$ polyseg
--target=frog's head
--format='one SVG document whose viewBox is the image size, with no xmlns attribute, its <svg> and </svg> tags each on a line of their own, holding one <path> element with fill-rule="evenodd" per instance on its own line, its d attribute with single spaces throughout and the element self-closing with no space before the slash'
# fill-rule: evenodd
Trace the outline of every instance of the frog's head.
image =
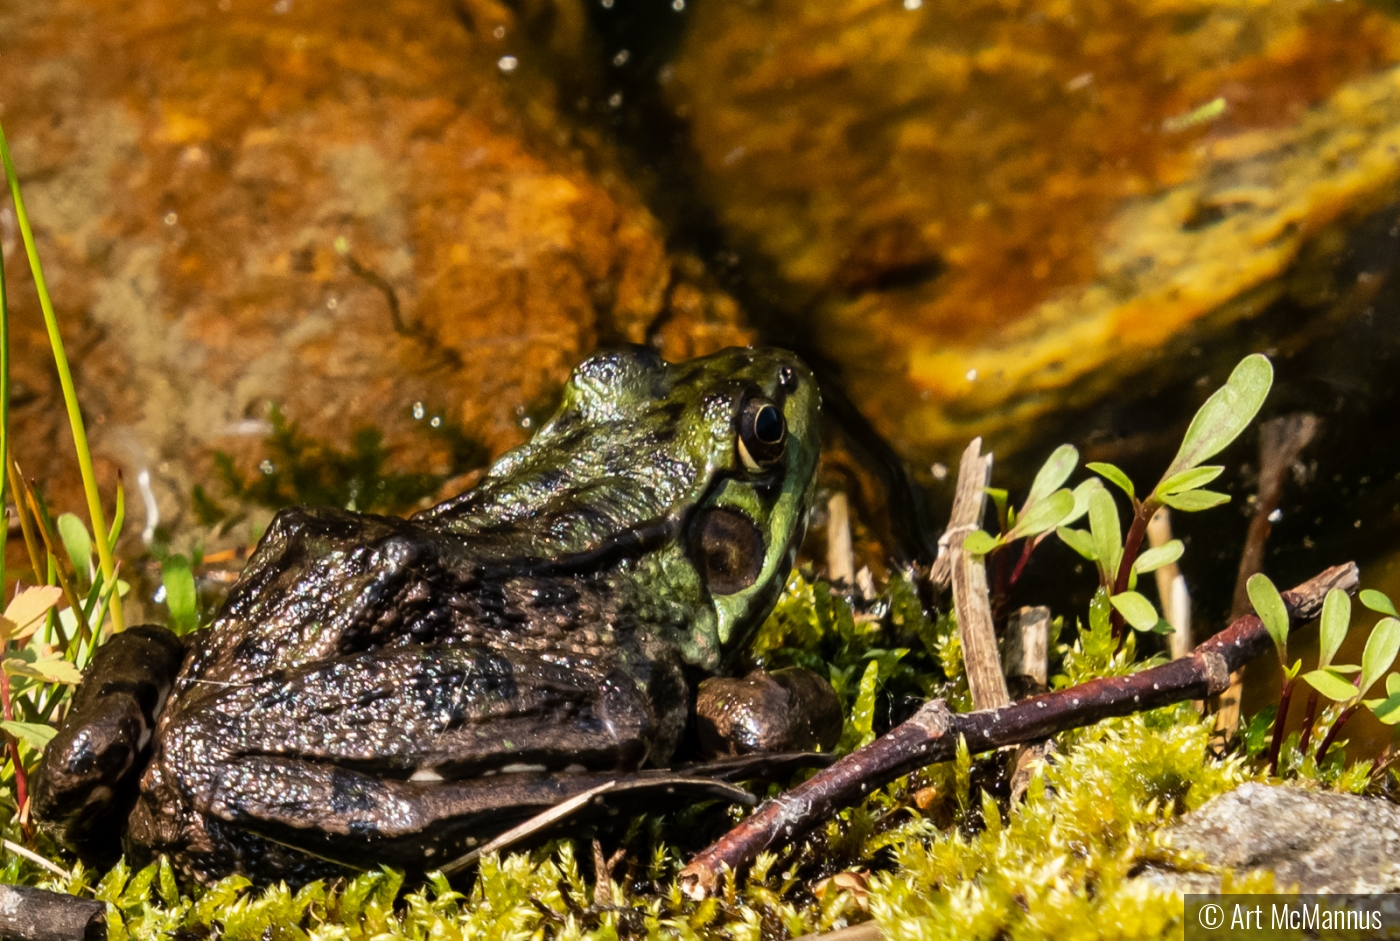
<svg viewBox="0 0 1400 941">
<path fill-rule="evenodd" d="M 648 349 L 597 353 L 578 366 L 567 383 L 559 409 L 530 442 L 500 458 L 477 489 L 425 513 L 470 536 L 479 558 L 498 559 L 504 566 L 525 558 L 565 571 L 603 559 L 621 559 L 617 571 L 638 589 L 635 595 L 658 605 L 657 620 L 688 623 L 677 643 L 688 661 L 711 670 L 744 644 L 778 597 L 802 538 L 818 460 L 819 391 L 810 370 L 792 353 L 774 349 L 733 348 L 683 363 L 670 364 Z"/>
</svg>

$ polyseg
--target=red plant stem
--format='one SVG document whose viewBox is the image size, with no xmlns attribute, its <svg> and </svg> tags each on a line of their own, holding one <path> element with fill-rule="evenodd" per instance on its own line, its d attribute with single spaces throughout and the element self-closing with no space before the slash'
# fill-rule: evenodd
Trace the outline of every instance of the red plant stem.
<svg viewBox="0 0 1400 941">
<path fill-rule="evenodd" d="M 1280 695 L 1277 711 L 1275 716 L 1273 734 L 1269 754 L 1269 762 L 1270 774 L 1277 775 L 1278 764 L 1291 697 L 1295 681 L 1294 679 L 1285 679 Z"/>
<path fill-rule="evenodd" d="M 1320 767 L 1325 759 L 1330 748 L 1334 744 L 1346 722 L 1353 716 L 1360 706 L 1360 702 L 1355 702 L 1345 708 L 1331 728 L 1318 749 L 1316 756 L 1316 764 Z"/>
<path fill-rule="evenodd" d="M 5 737 L 10 757 L 15 769 L 15 792 L 18 810 L 22 815 L 27 801 L 27 777 L 20 758 L 17 741 L 14 736 L 6 732 Z M 0 711 L 6 721 L 13 721 L 14 716 L 10 688 L 9 676 L 0 669 Z"/>
<path fill-rule="evenodd" d="M 1014 586 L 1019 579 L 1033 551 L 1040 541 L 1041 537 L 1029 538 L 1024 541 L 1023 551 L 1019 559 L 1010 576 L 1010 584 Z"/>
<path fill-rule="evenodd" d="M 1319 693 L 1314 689 L 1310 694 L 1307 702 L 1305 715 L 1301 733 L 1299 748 L 1301 754 L 1306 754 L 1307 749 L 1314 726 L 1319 702 Z"/>
<path fill-rule="evenodd" d="M 1150 520 L 1157 508 L 1156 502 L 1150 499 L 1136 505 L 1136 512 L 1125 541 L 1124 550 L 1115 582 L 1112 586 L 1110 594 L 1117 595 L 1127 590 L 1131 575 L 1133 565 L 1137 557 Z M 1120 650 L 1125 636 L 1126 621 L 1115 607 L 1110 614 L 1114 637 L 1120 641 Z"/>
</svg>

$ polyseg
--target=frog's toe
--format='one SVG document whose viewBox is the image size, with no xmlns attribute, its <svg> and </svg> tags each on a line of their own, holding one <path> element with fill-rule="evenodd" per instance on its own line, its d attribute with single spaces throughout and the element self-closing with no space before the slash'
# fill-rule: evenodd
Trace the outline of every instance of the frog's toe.
<svg viewBox="0 0 1400 941">
<path fill-rule="evenodd" d="M 149 758 L 153 730 L 184 656 L 184 643 L 172 633 L 159 627 L 134 627 L 114 637 L 98 649 L 76 692 L 63 726 L 50 743 L 32 780 L 34 817 L 62 843 L 91 864 L 110 864 L 120 855 L 120 830 L 136 798 L 136 784 Z"/>
</svg>

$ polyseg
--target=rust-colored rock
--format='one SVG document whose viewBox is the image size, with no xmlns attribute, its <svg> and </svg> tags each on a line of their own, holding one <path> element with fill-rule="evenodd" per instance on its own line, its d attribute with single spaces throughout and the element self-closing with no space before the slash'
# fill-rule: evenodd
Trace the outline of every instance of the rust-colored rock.
<svg viewBox="0 0 1400 941">
<path fill-rule="evenodd" d="M 816 311 L 804 330 L 820 353 L 839 363 L 859 405 L 908 457 L 947 460 L 975 433 L 1003 453 L 1047 431 L 1046 414 L 1122 392 L 1155 359 L 1222 336 L 1223 328 L 1287 295 L 1305 309 L 1344 315 L 1350 308 L 1317 300 L 1351 224 L 1395 199 L 1400 175 L 1400 77 L 1386 70 L 1400 58 L 1400 24 L 1362 3 L 1304 0 L 1264 4 L 1103 0 L 952 3 L 945 0 L 765 0 L 757 3 L 699 3 L 667 87 L 677 113 L 689 122 L 708 200 L 740 250 L 766 257 L 796 309 Z M 1326 284 L 1344 295 L 1356 286 Z"/>
<path fill-rule="evenodd" d="M 165 523 L 187 525 L 192 484 L 210 479 L 212 450 L 230 451 L 251 471 L 269 428 L 269 406 L 275 404 L 310 438 L 345 443 L 357 427 L 380 428 L 394 468 L 442 474 L 453 470 L 451 427 L 459 427 L 496 453 L 522 440 L 531 413 L 549 400 L 573 364 L 600 342 L 648 340 L 686 355 L 748 340 L 733 303 L 710 286 L 692 261 L 670 257 L 657 222 L 619 173 L 609 148 L 562 114 L 546 64 L 584 58 L 582 7 L 564 0 L 534 19 L 490 0 L 393 0 L 376 4 L 295 0 L 57 0 L 0 7 L 0 102 L 107 485 L 124 468 L 138 532 L 142 514 L 133 478 L 148 468 Z M 71 497 L 75 480 L 57 389 L 9 208 L 0 220 L 17 329 L 17 452 L 28 473 L 49 479 Z"/>
</svg>

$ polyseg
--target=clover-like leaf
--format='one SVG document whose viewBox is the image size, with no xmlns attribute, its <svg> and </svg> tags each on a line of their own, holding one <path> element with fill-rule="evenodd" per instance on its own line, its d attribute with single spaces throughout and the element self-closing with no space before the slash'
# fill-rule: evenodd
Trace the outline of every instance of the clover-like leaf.
<svg viewBox="0 0 1400 941">
<path fill-rule="evenodd" d="M 1091 494 L 1089 504 L 1090 531 L 1093 537 L 1096 556 L 1102 576 L 1106 584 L 1111 584 L 1116 575 L 1122 552 L 1122 538 L 1117 506 L 1112 497 L 1106 490 L 1100 489 Z"/>
<path fill-rule="evenodd" d="M 6 658 L 0 665 L 7 675 L 27 677 L 49 683 L 78 684 L 82 679 L 82 674 L 73 663 L 59 656 L 54 656 L 30 662 L 19 658 Z"/>
<path fill-rule="evenodd" d="M 1032 505 L 1058 491 L 1073 472 L 1078 460 L 1078 450 L 1071 445 L 1065 444 L 1058 447 L 1049 457 L 1038 472 L 1033 482 L 1022 510 L 1022 516 Z"/>
<path fill-rule="evenodd" d="M 1208 465 L 1187 470 L 1163 480 L 1156 488 L 1153 495 L 1159 498 L 1164 495 L 1173 495 L 1197 489 L 1217 478 L 1225 469 L 1223 465 Z"/>
<path fill-rule="evenodd" d="M 963 543 L 963 549 L 973 555 L 985 555 L 1002 545 L 1002 541 L 979 529 L 968 534 Z"/>
<path fill-rule="evenodd" d="M 1346 592 L 1333 587 L 1326 595 L 1320 620 L 1319 643 L 1319 669 L 1326 669 L 1339 649 L 1347 633 L 1351 615 L 1351 601 Z"/>
<path fill-rule="evenodd" d="M 1226 383 L 1204 403 L 1193 418 L 1176 456 L 1163 476 L 1164 480 L 1196 467 L 1228 446 L 1255 417 L 1267 396 L 1273 382 L 1273 368 L 1266 356 L 1254 354 L 1242 360 L 1235 368 Z"/>
<path fill-rule="evenodd" d="M 1086 531 L 1062 526 L 1057 528 L 1056 533 L 1060 540 L 1087 560 L 1096 562 L 1097 558 L 1095 552 L 1095 543 L 1092 535 Z"/>
<path fill-rule="evenodd" d="M 1359 599 L 1365 607 L 1373 611 L 1393 617 L 1400 617 L 1400 612 L 1397 612 L 1396 607 L 1388 596 L 1382 592 L 1372 589 L 1364 589 L 1359 594 Z"/>
<path fill-rule="evenodd" d="M 1141 631 L 1152 631 L 1157 625 L 1160 619 L 1155 608 L 1149 599 L 1137 592 L 1129 591 L 1113 595 L 1109 599 L 1113 606 L 1134 629 Z"/>
<path fill-rule="evenodd" d="M 1162 545 L 1143 552 L 1135 561 L 1132 569 L 1139 574 L 1145 574 L 1177 561 L 1184 552 L 1184 544 L 1179 539 L 1173 539 Z"/>
<path fill-rule="evenodd" d="M 17 593 L 6 608 L 0 623 L 6 637 L 11 641 L 22 641 L 34 633 L 42 623 L 47 612 L 56 605 L 62 596 L 62 590 L 56 586 L 30 586 Z"/>
<path fill-rule="evenodd" d="M 1074 497 L 1068 489 L 1062 489 L 1027 507 L 1018 518 L 1015 524 L 1003 538 L 1007 541 L 1018 538 L 1027 538 L 1037 536 L 1054 528 L 1071 513 L 1074 507 Z"/>
<path fill-rule="evenodd" d="M 1101 462 L 1092 462 L 1085 465 L 1087 470 L 1094 472 L 1118 487 L 1131 498 L 1135 498 L 1135 490 L 1131 479 L 1119 468 L 1112 464 Z"/>
<path fill-rule="evenodd" d="M 1400 621 L 1391 616 L 1380 620 L 1374 627 L 1363 651 L 1361 678 L 1358 689 L 1364 693 L 1389 670 L 1400 651 Z"/>
<path fill-rule="evenodd" d="M 1303 675 L 1302 679 L 1321 694 L 1331 700 L 1338 702 L 1347 702 L 1359 695 L 1359 691 L 1353 682 L 1337 674 L 1331 670 L 1314 670 Z"/>
<path fill-rule="evenodd" d="M 1287 661 L 1286 652 L 1290 623 L 1287 608 L 1279 593 L 1271 580 L 1261 573 L 1257 573 L 1249 578 L 1246 585 L 1249 598 L 1258 616 L 1265 627 L 1278 652 L 1281 666 L 1286 666 Z"/>
<path fill-rule="evenodd" d="M 1184 512 L 1198 512 L 1219 506 L 1230 501 L 1230 495 L 1212 491 L 1202 490 L 1193 490 L 1180 493 L 1160 495 L 1157 499 L 1162 503 L 1174 509 Z"/>
<path fill-rule="evenodd" d="M 42 751 L 47 744 L 57 734 L 57 729 L 46 724 L 12 721 L 0 721 L 0 728 L 17 738 L 25 742 L 38 751 Z"/>
</svg>

